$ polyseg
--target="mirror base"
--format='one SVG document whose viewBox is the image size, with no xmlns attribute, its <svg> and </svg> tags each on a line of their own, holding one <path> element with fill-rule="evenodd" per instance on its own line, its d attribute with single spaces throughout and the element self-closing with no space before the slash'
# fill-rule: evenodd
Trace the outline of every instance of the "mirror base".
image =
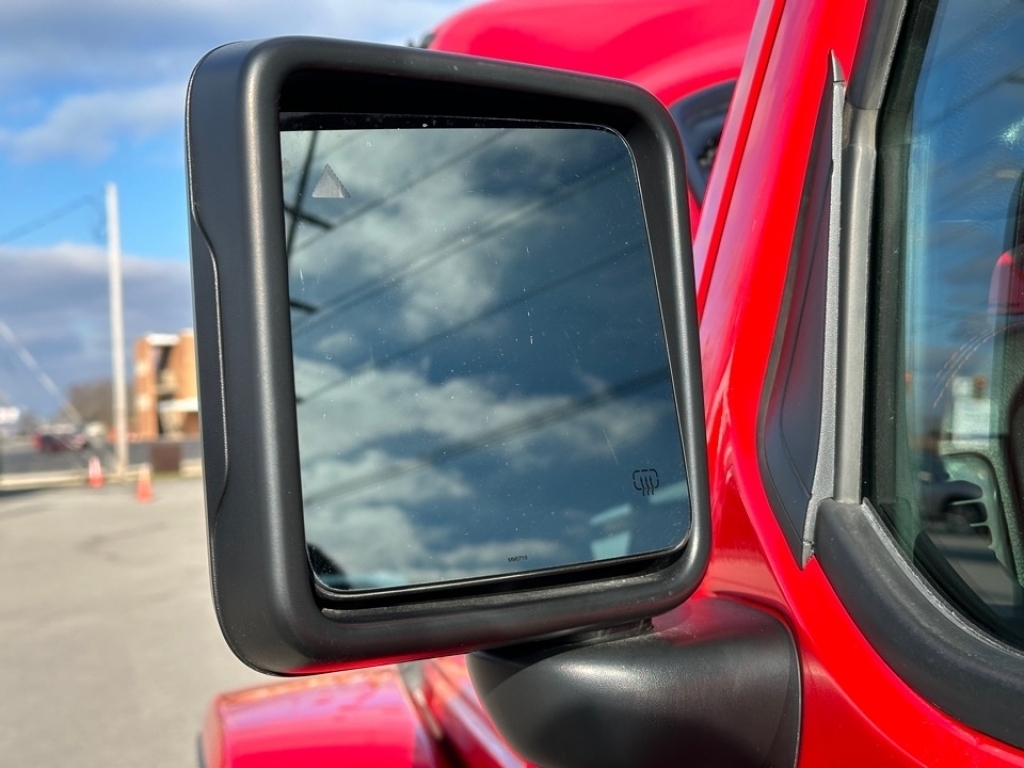
<svg viewBox="0 0 1024 768">
<path fill-rule="evenodd" d="M 556 644 L 524 646 L 470 654 L 467 666 L 480 699 L 502 735 L 526 760 L 546 768 L 620 768 L 625 766 L 685 763 L 689 765 L 794 766 L 800 717 L 799 663 L 793 638 L 782 622 L 762 611 L 718 598 L 693 598 L 677 610 L 673 626 L 655 630 L 649 623 L 606 633 L 581 636 Z"/>
</svg>

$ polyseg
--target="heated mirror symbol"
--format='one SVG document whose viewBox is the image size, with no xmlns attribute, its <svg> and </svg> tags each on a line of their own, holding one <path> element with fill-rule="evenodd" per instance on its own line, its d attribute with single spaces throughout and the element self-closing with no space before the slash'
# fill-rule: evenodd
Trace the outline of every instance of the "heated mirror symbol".
<svg viewBox="0 0 1024 768">
<path fill-rule="evenodd" d="M 638 469 L 633 472 L 633 483 L 634 487 L 637 491 L 641 491 L 643 496 L 651 496 L 660 485 L 658 473 L 656 469 L 652 468 L 646 469 Z"/>
</svg>

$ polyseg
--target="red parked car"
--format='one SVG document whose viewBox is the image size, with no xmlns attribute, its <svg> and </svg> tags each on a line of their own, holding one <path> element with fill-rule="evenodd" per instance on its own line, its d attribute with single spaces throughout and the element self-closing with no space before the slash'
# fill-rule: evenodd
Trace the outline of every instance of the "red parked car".
<svg viewBox="0 0 1024 768">
<path fill-rule="evenodd" d="M 84 433 L 70 429 L 62 430 L 36 431 L 33 435 L 33 443 L 37 451 L 41 453 L 55 453 L 69 450 L 76 451 L 86 447 L 88 443 L 88 438 Z"/>
<path fill-rule="evenodd" d="M 703 201 L 690 267 L 680 156 L 693 154 L 668 137 L 668 116 L 626 86 L 467 60 L 295 40 L 223 52 L 199 65 L 190 97 L 190 171 L 200 352 L 215 593 L 222 629 L 238 655 L 266 671 L 296 675 L 468 650 L 474 690 L 509 744 L 536 765 L 815 765 L 976 766 L 1024 764 L 1024 577 L 1021 324 L 1024 244 L 1024 7 L 1004 0 L 766 0 L 761 3 Z M 213 766 L 234 733 L 253 746 L 235 765 L 310 760 L 319 749 L 400 765 L 517 764 L 487 728 L 459 663 L 442 659 L 419 667 L 390 667 L 303 679 L 220 699 L 213 709 L 204 753 Z M 417 134 L 432 141 L 456 135 L 487 156 L 447 182 L 473 212 L 453 236 L 472 245 L 476 265 L 536 269 L 540 283 L 512 276 L 531 309 L 520 313 L 515 293 L 483 296 L 469 319 L 456 313 L 477 293 L 455 287 L 504 287 L 508 272 L 455 270 L 430 280 L 452 240 L 419 227 L 415 236 L 431 263 L 404 256 L 361 287 L 362 273 L 413 223 L 416 205 L 395 199 L 420 183 L 422 167 L 370 196 L 348 150 L 317 155 L 316 141 L 404 147 L 391 129 Z M 347 251 L 336 250 L 358 292 L 324 298 L 306 283 L 332 274 L 297 270 L 343 222 Z M 649 236 L 652 278 L 639 258 L 605 280 L 560 272 L 561 256 L 599 272 L 601 242 L 633 248 L 640 230 Z M 212 173 L 215 125 L 252 140 Z M 261 157 L 285 161 L 284 182 L 260 186 Z M 571 312 L 552 309 L 540 296 L 573 283 Z M 233 177 L 244 205 L 207 206 Z M 501 199 L 513 210 L 493 241 L 489 207 Z M 651 352 L 648 313 L 651 283 L 662 324 Z M 273 402 L 289 404 L 253 426 L 238 417 Z M 476 525 L 498 529 L 509 546 L 492 551 Z M 606 188 L 629 156 L 637 181 Z M 377 337 L 356 323 L 328 320 L 355 306 Z M 236 89 L 255 116 L 217 102 Z M 481 363 L 485 342 L 514 363 Z M 569 377 L 582 386 L 573 398 L 553 396 Z M 375 200 L 344 214 L 330 200 Z M 412 382 L 426 405 L 405 399 L 399 381 Z M 592 195 L 556 197 L 590 178 Z M 643 367 L 667 353 L 668 377 Z M 661 433 L 679 427 L 681 455 Z M 453 147 L 437 143 L 429 157 L 452 157 Z M 402 302 L 370 303 L 402 288 Z M 535 134 L 503 133 L 527 120 Z M 534 268 L 530 251 L 554 243 Z M 673 400 L 677 421 L 657 405 Z M 459 333 L 459 356 L 444 346 Z M 444 306 L 445 331 L 431 324 Z M 628 153 L 604 142 L 620 136 Z"/>
</svg>

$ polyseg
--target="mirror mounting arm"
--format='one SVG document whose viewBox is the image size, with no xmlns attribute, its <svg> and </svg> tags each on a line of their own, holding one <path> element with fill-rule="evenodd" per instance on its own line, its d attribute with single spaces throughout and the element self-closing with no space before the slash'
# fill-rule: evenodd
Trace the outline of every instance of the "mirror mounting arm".
<svg viewBox="0 0 1024 768">
<path fill-rule="evenodd" d="M 792 635 L 779 620 L 758 609 L 718 598 L 693 598 L 677 610 L 679 621 L 661 630 L 647 623 L 612 634 L 581 636 L 561 642 L 529 645 L 471 654 L 467 663 L 474 686 L 489 715 L 508 742 L 531 763 L 548 768 L 623 768 L 627 766 L 672 764 L 756 766 L 790 766 L 795 765 L 800 713 L 799 663 Z"/>
</svg>

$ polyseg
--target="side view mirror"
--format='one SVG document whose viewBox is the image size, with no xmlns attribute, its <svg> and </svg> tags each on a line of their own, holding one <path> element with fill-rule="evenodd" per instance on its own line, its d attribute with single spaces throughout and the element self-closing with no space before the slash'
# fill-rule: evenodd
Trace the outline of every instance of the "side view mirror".
<svg viewBox="0 0 1024 768">
<path fill-rule="evenodd" d="M 294 674 L 493 647 L 638 621 L 675 606 L 694 590 L 709 559 L 710 529 L 699 353 L 684 177 L 678 134 L 666 110 L 646 92 L 621 82 L 418 50 L 314 39 L 284 38 L 225 46 L 208 54 L 193 71 L 187 105 L 187 147 L 194 293 L 213 593 L 223 634 L 242 661 L 267 672 Z"/>
</svg>

